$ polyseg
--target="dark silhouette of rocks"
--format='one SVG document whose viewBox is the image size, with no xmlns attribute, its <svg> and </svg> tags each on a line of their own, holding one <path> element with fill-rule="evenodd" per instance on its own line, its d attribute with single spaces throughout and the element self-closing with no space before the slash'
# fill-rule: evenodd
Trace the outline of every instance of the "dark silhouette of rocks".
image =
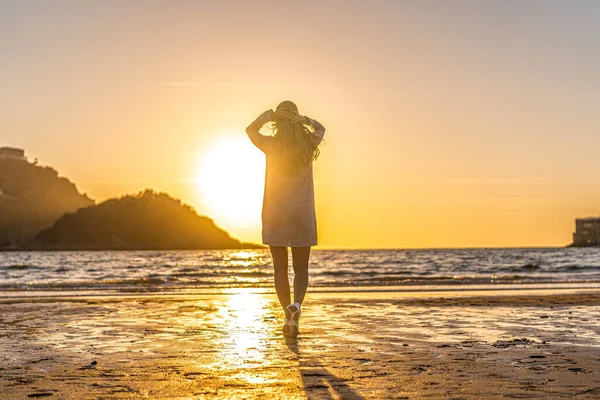
<svg viewBox="0 0 600 400">
<path fill-rule="evenodd" d="M 56 221 L 51 227 L 40 232 L 27 246 L 29 248 L 70 250 L 74 249 L 89 250 L 105 249 L 146 250 L 169 249 L 173 250 L 196 249 L 221 249 L 254 248 L 263 247 L 254 244 L 243 243 L 233 238 L 225 231 L 217 227 L 210 218 L 199 216 L 193 208 L 172 197 L 165 193 L 160 193 L 150 190 L 146 190 L 135 195 L 128 195 L 115 199 L 111 199 L 99 204 L 80 209 L 73 213 L 66 214 Z"/>
<path fill-rule="evenodd" d="M 241 242 L 216 226 L 210 218 L 199 216 L 193 208 L 166 194 L 147 190 L 135 195 L 129 195 L 116 199 L 111 199 L 97 205 L 86 194 L 81 194 L 73 183 L 58 174 L 53 168 L 28 162 L 22 149 L 7 147 L 0 147 L 0 250 L 60 250 L 147 249 L 221 249 L 258 248 L 263 246 Z"/>
<path fill-rule="evenodd" d="M 39 230 L 49 227 L 63 214 L 94 204 L 92 200 L 84 194 L 79 193 L 75 185 L 66 178 L 58 176 L 58 172 L 50 167 L 29 163 L 20 149 L 2 148 L 0 154 L 0 248 L 15 247 L 20 245 L 34 236 Z"/>
</svg>

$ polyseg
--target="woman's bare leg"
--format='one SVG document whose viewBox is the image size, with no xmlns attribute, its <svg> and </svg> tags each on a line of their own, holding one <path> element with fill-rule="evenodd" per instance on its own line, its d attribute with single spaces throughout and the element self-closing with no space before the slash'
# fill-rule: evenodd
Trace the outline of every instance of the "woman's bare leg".
<svg viewBox="0 0 600 400">
<path fill-rule="evenodd" d="M 294 274 L 294 302 L 301 304 L 304 300 L 308 285 L 308 267 L 311 247 L 292 247 L 292 254 Z"/>
<path fill-rule="evenodd" d="M 288 251 L 287 247 L 280 247 L 270 246 L 270 250 L 272 255 L 274 268 L 274 282 L 278 298 L 282 307 L 285 309 L 290 303 L 290 289 L 288 275 Z"/>
</svg>

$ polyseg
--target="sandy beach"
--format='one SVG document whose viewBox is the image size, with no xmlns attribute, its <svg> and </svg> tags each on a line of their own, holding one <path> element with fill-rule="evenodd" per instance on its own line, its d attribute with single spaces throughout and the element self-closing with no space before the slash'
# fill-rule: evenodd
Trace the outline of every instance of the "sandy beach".
<svg viewBox="0 0 600 400">
<path fill-rule="evenodd" d="M 600 394 L 600 292 L 591 290 L 459 292 L 415 292 L 310 293 L 304 307 L 300 339 L 286 342 L 280 331 L 281 315 L 274 295 L 239 289 L 229 294 L 195 295 L 61 296 L 0 298 L 0 392 L 2 398 L 54 397 L 59 398 L 333 398 L 353 399 L 368 398 L 598 398 Z"/>
</svg>

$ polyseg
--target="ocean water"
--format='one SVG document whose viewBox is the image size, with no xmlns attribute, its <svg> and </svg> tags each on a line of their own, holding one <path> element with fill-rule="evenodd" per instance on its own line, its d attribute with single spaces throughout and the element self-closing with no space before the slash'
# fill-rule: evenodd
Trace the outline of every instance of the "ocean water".
<svg viewBox="0 0 600 400">
<path fill-rule="evenodd" d="M 311 290 L 357 290 L 361 288 L 395 289 L 444 288 L 502 287 L 508 285 L 512 287 L 539 285 L 545 286 L 600 287 L 600 248 L 550 248 L 518 249 L 359 250 L 313 250 L 311 255 L 310 274 Z M 272 288 L 272 263 L 268 250 L 214 250 L 210 251 L 107 251 L 57 252 L 0 252 L 0 295 L 13 292 L 68 291 L 164 292 L 194 290 L 217 290 L 242 287 Z M 294 273 L 290 267 L 290 279 Z"/>
</svg>

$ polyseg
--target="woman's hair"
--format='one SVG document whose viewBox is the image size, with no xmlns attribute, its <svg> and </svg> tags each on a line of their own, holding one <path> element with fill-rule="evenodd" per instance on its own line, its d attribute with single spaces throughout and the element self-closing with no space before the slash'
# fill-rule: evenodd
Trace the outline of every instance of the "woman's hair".
<svg viewBox="0 0 600 400">
<path fill-rule="evenodd" d="M 303 175 L 309 167 L 311 162 L 317 159 L 320 153 L 315 137 L 304 124 L 299 122 L 292 124 L 290 118 L 283 118 L 275 119 L 272 129 L 274 133 L 274 142 L 276 149 L 277 162 L 282 170 L 289 175 Z M 299 115 L 297 106 L 292 101 L 283 101 L 277 106 L 276 111 L 284 110 L 289 115 Z"/>
</svg>

